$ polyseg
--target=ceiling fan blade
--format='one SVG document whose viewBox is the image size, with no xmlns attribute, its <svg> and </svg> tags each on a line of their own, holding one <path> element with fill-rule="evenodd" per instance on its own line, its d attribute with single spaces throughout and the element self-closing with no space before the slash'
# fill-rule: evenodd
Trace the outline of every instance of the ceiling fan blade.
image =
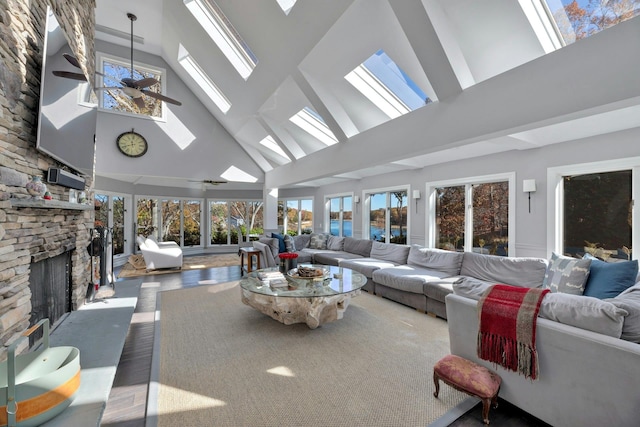
<svg viewBox="0 0 640 427">
<path fill-rule="evenodd" d="M 75 80 L 82 81 L 87 81 L 86 77 L 84 74 L 64 71 L 52 71 L 52 73 L 56 76 Z"/>
<path fill-rule="evenodd" d="M 73 56 L 67 53 L 62 53 L 63 57 L 72 65 L 75 67 L 80 68 L 81 68 L 79 61 Z"/>
<path fill-rule="evenodd" d="M 133 102 L 135 103 L 138 108 L 142 110 L 142 109 L 146 108 L 146 106 L 142 97 L 132 97 Z"/>
<path fill-rule="evenodd" d="M 147 90 L 141 89 L 143 90 L 139 90 L 144 94 L 163 101 L 176 105 L 180 106 L 183 104 L 182 103 L 178 101 L 158 93 Z"/>
<path fill-rule="evenodd" d="M 145 78 L 140 80 L 134 81 L 132 83 L 133 86 L 140 89 L 149 87 L 159 83 L 159 81 L 153 78 Z"/>
</svg>

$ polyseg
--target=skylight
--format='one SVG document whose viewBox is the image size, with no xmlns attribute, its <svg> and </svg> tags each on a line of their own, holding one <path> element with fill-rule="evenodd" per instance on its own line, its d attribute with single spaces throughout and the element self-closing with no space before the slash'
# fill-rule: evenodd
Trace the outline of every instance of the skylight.
<svg viewBox="0 0 640 427">
<path fill-rule="evenodd" d="M 392 119 L 398 117 L 423 106 L 432 101 L 429 98 L 389 56 L 383 50 L 379 50 L 344 77 L 349 82 L 373 103 Z"/>
<path fill-rule="evenodd" d="M 189 74 L 200 87 L 207 95 L 218 107 L 223 113 L 227 113 L 231 106 L 230 102 L 204 71 L 192 57 L 186 49 L 180 44 L 179 49 L 179 55 L 178 60 L 180 64 Z"/>
<path fill-rule="evenodd" d="M 564 44 L 570 44 L 576 41 L 590 36 L 634 17 L 640 15 L 640 5 L 638 1 L 612 1 L 572 0 L 536 0 L 541 2 L 545 2 L 551 19 L 555 22 L 559 37 L 563 38 Z"/>
<path fill-rule="evenodd" d="M 235 29 L 219 7 L 213 0 L 183 0 L 184 3 L 210 37 L 214 41 L 243 78 L 247 80 L 258 62 L 257 58 Z"/>
<path fill-rule="evenodd" d="M 284 151 L 276 142 L 271 135 L 269 135 L 260 141 L 260 144 L 272 151 L 285 158 L 290 162 L 291 161 Z"/>
<path fill-rule="evenodd" d="M 286 15 L 288 15 L 290 11 L 293 7 L 295 4 L 297 0 L 277 0 L 278 3 L 281 8 L 285 14 Z"/>
<path fill-rule="evenodd" d="M 314 111 L 308 107 L 306 107 L 290 118 L 289 120 L 328 146 L 335 144 L 339 141 L 338 140 L 325 123 L 323 119 Z"/>
</svg>

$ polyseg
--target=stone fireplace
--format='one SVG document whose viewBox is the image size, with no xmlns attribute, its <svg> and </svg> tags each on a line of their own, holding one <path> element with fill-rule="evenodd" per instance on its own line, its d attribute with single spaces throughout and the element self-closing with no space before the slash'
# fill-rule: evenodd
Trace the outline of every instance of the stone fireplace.
<svg viewBox="0 0 640 427">
<path fill-rule="evenodd" d="M 51 284 L 51 291 L 68 293 L 68 300 L 61 303 L 65 310 L 76 310 L 83 304 L 90 279 L 90 259 L 87 249 L 90 238 L 89 230 L 93 228 L 94 214 L 93 207 L 67 203 L 68 189 L 52 184 L 46 184 L 55 201 L 44 205 L 28 204 L 29 196 L 24 188 L 31 176 L 41 176 L 46 183 L 46 172 L 49 167 L 65 167 L 54 159 L 36 150 L 37 119 L 46 14 L 47 5 L 52 6 L 74 52 L 84 66 L 87 75 L 93 75 L 95 59 L 93 47 L 95 0 L 0 0 L 0 116 L 0 360 L 5 360 L 7 347 L 30 325 L 32 313 L 36 308 L 32 303 L 32 295 L 44 290 L 43 279 L 32 276 L 32 265 L 38 270 L 38 263 L 61 256 L 69 259 L 70 269 L 58 283 Z M 89 195 L 93 187 L 92 177 L 86 177 Z"/>
</svg>

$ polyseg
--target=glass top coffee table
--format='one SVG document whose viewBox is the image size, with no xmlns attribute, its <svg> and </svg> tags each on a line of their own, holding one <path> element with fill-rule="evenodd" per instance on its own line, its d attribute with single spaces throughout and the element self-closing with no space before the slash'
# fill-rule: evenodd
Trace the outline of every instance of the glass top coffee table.
<svg viewBox="0 0 640 427">
<path fill-rule="evenodd" d="M 315 269 L 323 274 L 319 277 L 301 278 L 296 269 L 279 276 L 279 268 L 263 269 L 251 272 L 241 280 L 242 302 L 286 325 L 297 323 L 306 323 L 310 329 L 314 329 L 323 324 L 341 319 L 352 297 L 360 294 L 360 290 L 367 282 L 366 276 L 347 268 L 332 266 L 301 264 L 298 269 Z"/>
</svg>

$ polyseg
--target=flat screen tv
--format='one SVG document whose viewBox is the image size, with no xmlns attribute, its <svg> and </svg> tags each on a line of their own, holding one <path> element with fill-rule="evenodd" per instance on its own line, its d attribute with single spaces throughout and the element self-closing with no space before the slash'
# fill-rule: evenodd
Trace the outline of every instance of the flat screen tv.
<svg viewBox="0 0 640 427">
<path fill-rule="evenodd" d="M 49 155 L 72 170 L 87 176 L 93 176 L 94 165 L 97 106 L 89 102 L 90 87 L 88 83 L 52 75 L 52 70 L 68 71 L 81 73 L 81 70 L 73 66 L 63 57 L 63 53 L 73 54 L 66 37 L 52 10 L 48 6 L 42 66 L 39 111 L 37 134 L 37 149 Z"/>
</svg>

